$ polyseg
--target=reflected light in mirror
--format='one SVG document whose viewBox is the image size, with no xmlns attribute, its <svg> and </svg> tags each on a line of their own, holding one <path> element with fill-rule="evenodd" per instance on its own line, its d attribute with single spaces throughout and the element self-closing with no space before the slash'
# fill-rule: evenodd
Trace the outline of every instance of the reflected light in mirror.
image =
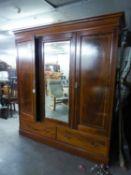
<svg viewBox="0 0 131 175">
<path fill-rule="evenodd" d="M 59 49 L 59 53 L 67 53 L 68 54 L 70 50 L 70 48 L 69 41 L 65 41 L 63 42 L 59 42 L 59 46 L 61 47 L 53 47 L 52 43 L 48 43 L 44 44 L 46 45 L 46 50 L 45 48 L 44 53 L 48 53 L 49 56 L 49 53 L 53 54 L 57 54 Z"/>
</svg>

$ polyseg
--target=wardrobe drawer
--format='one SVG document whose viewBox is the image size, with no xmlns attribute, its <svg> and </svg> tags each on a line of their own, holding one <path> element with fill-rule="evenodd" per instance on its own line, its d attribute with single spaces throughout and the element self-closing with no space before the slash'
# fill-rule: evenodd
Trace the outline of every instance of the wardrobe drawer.
<svg viewBox="0 0 131 175">
<path fill-rule="evenodd" d="M 79 148 L 81 148 L 87 151 L 93 152 L 94 153 L 107 154 L 108 152 L 108 143 L 105 139 L 92 136 L 88 135 L 89 134 L 78 132 L 80 131 L 73 130 L 66 128 L 57 128 L 57 140 L 60 141 L 64 142 L 71 145 L 75 146 Z"/>
<path fill-rule="evenodd" d="M 35 134 L 39 134 L 37 135 L 51 138 L 55 139 L 56 137 L 56 127 L 54 126 L 45 126 L 44 123 L 39 123 L 28 121 L 21 121 L 20 124 L 20 128 L 26 130 L 27 130 Z"/>
</svg>

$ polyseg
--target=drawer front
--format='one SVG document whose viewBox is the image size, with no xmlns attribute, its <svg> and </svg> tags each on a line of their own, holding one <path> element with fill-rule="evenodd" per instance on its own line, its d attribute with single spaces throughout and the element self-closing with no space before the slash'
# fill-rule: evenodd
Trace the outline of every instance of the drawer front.
<svg viewBox="0 0 131 175">
<path fill-rule="evenodd" d="M 95 135 L 95 137 L 88 135 L 84 133 L 78 132 L 80 131 L 73 130 L 66 128 L 57 128 L 57 140 L 60 141 L 64 142 L 73 146 L 75 146 L 79 148 L 86 150 L 84 151 L 89 151 L 93 153 L 93 154 L 95 153 L 105 155 L 109 154 L 108 153 L 108 141 L 104 139 L 97 138 Z"/>
<path fill-rule="evenodd" d="M 44 123 L 38 123 L 30 121 L 22 120 L 21 120 L 20 124 L 20 128 L 31 132 L 35 134 L 39 134 L 37 135 L 47 137 L 55 139 L 56 137 L 56 127 L 54 126 L 45 126 Z"/>
</svg>

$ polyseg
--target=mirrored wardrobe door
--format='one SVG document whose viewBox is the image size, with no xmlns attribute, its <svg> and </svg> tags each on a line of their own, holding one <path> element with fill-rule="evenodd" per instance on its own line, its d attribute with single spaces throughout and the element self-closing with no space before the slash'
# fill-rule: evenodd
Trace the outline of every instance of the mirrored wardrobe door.
<svg viewBox="0 0 131 175">
<path fill-rule="evenodd" d="M 43 49 L 44 67 L 44 86 L 45 93 L 44 91 L 45 98 L 45 102 L 44 106 L 45 110 L 45 118 L 48 118 L 58 120 L 64 122 L 69 122 L 69 103 L 70 97 L 69 93 L 70 89 L 70 51 L 70 45 L 71 45 L 69 40 L 65 41 L 49 42 L 47 42 L 42 44 Z"/>
</svg>

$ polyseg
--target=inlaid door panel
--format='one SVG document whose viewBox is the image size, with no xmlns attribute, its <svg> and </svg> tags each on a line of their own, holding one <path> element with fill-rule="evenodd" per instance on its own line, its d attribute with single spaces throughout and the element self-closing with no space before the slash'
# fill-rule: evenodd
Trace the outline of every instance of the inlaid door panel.
<svg viewBox="0 0 131 175">
<path fill-rule="evenodd" d="M 112 34 L 108 33 L 107 34 L 91 35 L 80 34 L 78 41 L 79 45 L 78 46 L 79 54 L 80 52 L 79 58 L 80 58 L 78 62 L 77 62 L 79 69 L 78 83 L 79 85 L 79 96 L 77 100 L 78 101 L 77 103 L 79 107 L 79 125 L 84 127 L 93 128 L 105 131 L 106 129 L 106 125 L 108 121 L 109 117 L 109 104 L 108 104 L 111 93 L 110 85 L 111 67 L 110 69 L 111 55 Z"/>
<path fill-rule="evenodd" d="M 17 51 L 19 56 L 18 61 L 18 65 L 17 63 L 18 69 L 18 76 L 19 82 L 18 86 L 19 90 L 19 97 L 20 109 L 20 113 L 27 114 L 25 115 L 33 116 L 34 114 L 34 94 L 33 94 L 35 90 L 33 86 L 34 86 L 34 73 L 33 58 L 33 54 L 34 52 L 33 47 L 33 43 L 30 41 L 26 42 L 24 42 L 17 44 Z"/>
</svg>

